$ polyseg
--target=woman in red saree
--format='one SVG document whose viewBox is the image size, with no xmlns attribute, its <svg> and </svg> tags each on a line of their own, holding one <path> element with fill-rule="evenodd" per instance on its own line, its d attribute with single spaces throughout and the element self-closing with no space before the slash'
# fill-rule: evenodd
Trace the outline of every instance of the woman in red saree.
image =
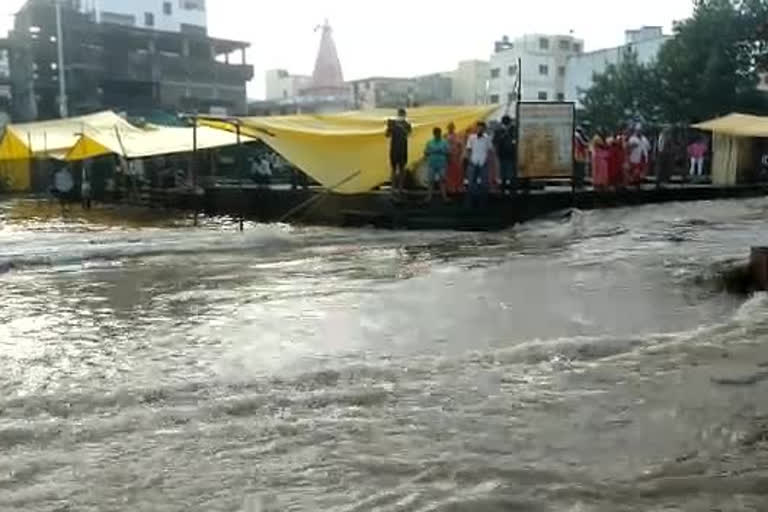
<svg viewBox="0 0 768 512">
<path fill-rule="evenodd" d="M 593 138 L 591 142 L 592 148 L 592 163 L 593 161 L 592 177 L 593 187 L 597 190 L 603 190 L 610 186 L 610 150 L 603 136 L 598 133 Z"/>
<path fill-rule="evenodd" d="M 465 141 L 464 137 L 456 132 L 455 125 L 452 121 L 448 126 L 446 140 L 448 143 L 450 150 L 448 165 L 446 175 L 446 187 L 449 194 L 454 194 L 462 192 L 464 188 L 464 170 L 463 159 L 465 148 Z"/>
<path fill-rule="evenodd" d="M 618 134 L 610 140 L 609 144 L 610 148 L 609 169 L 609 185 L 616 188 L 620 188 L 624 186 L 625 182 L 625 169 L 624 169 L 626 160 L 624 139 L 622 135 Z"/>
</svg>

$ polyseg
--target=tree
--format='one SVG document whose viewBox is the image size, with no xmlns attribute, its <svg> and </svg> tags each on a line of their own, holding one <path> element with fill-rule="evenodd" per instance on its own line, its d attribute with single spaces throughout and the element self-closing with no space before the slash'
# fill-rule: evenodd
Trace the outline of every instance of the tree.
<svg viewBox="0 0 768 512">
<path fill-rule="evenodd" d="M 633 120 L 645 123 L 658 122 L 660 114 L 658 106 L 658 77 L 654 67 L 639 63 L 636 54 L 627 50 L 618 63 L 609 65 L 603 73 L 594 75 L 592 88 L 582 92 L 581 102 L 584 109 L 583 118 L 597 128 L 613 130 Z"/>
<path fill-rule="evenodd" d="M 595 76 L 594 86 L 582 96 L 587 118 L 597 125 L 611 127 L 634 118 L 672 123 L 688 123 L 708 119 L 733 112 L 768 113 L 766 95 L 757 89 L 760 72 L 768 70 L 768 0 L 694 0 L 694 16 L 675 25 L 674 36 L 664 44 L 654 65 L 640 65 L 636 59 L 627 58 L 617 65 L 609 67 L 604 74 Z"/>
<path fill-rule="evenodd" d="M 760 55 L 755 15 L 766 1 L 696 0 L 693 17 L 678 24 L 675 28 L 675 36 L 663 46 L 658 58 L 657 69 L 661 84 L 660 105 L 668 121 L 697 121 L 737 111 L 761 111 L 764 107 L 763 95 L 757 91 L 758 77 L 758 62 Z"/>
</svg>

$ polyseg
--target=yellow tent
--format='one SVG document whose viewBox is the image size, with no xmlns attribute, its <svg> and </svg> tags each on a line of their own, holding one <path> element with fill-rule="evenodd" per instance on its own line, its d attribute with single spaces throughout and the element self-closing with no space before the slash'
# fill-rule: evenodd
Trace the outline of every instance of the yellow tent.
<svg viewBox="0 0 768 512">
<path fill-rule="evenodd" d="M 370 111 L 323 115 L 303 115 L 279 117 L 253 117 L 237 119 L 243 134 L 259 138 L 322 185 L 341 193 L 352 194 L 366 192 L 389 181 L 390 175 L 388 152 L 389 142 L 385 137 L 386 121 L 394 116 L 393 110 L 376 110 Z M 424 147 L 431 137 L 434 126 L 444 128 L 451 122 L 455 123 L 457 131 L 462 132 L 478 121 L 487 118 L 498 106 L 476 106 L 472 107 L 427 107 L 410 109 L 408 115 L 414 129 L 410 142 L 409 168 L 413 168 L 423 157 Z M 236 128 L 230 123 L 214 120 L 202 121 L 211 126 L 232 131 Z"/>
<path fill-rule="evenodd" d="M 754 138 L 768 137 L 768 117 L 762 117 L 736 113 L 694 125 L 693 128 L 713 133 L 712 183 L 718 185 L 734 185 L 748 180 L 750 174 L 754 172 Z"/>
<path fill-rule="evenodd" d="M 768 117 L 764 117 L 734 113 L 723 117 L 694 125 L 692 127 L 700 130 L 713 132 L 718 134 L 742 137 L 768 137 Z"/>
<path fill-rule="evenodd" d="M 115 126 L 125 129 L 132 126 L 121 117 L 109 111 L 84 116 L 47 121 L 22 124 L 12 124 L 8 125 L 0 145 L 0 160 L 15 160 L 28 159 L 32 157 L 44 157 L 63 160 L 87 129 L 102 130 L 114 130 Z"/>
<path fill-rule="evenodd" d="M 72 161 L 87 159 L 109 154 L 117 154 L 130 159 L 189 152 L 195 147 L 193 128 L 185 127 L 166 127 L 154 126 L 144 129 L 129 125 L 116 128 L 95 128 L 87 127 L 83 135 L 66 155 L 66 159 Z M 202 125 L 197 131 L 197 149 L 207 149 L 228 146 L 237 144 L 237 136 L 233 133 Z M 242 136 L 241 143 L 253 142 L 253 138 Z"/>
</svg>

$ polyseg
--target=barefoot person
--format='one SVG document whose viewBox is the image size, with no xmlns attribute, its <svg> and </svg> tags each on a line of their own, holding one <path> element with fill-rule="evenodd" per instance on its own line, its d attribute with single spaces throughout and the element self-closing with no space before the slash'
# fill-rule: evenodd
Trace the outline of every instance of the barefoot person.
<svg viewBox="0 0 768 512">
<path fill-rule="evenodd" d="M 441 128 L 437 127 L 433 131 L 433 139 L 428 142 L 425 149 L 425 156 L 427 157 L 429 169 L 428 178 L 428 188 L 427 203 L 431 202 L 435 185 L 439 186 L 444 203 L 448 201 L 446 185 L 446 173 L 451 150 L 447 141 L 443 139 Z"/>
<path fill-rule="evenodd" d="M 393 192 L 402 192 L 404 185 L 406 168 L 408 160 L 408 139 L 411 134 L 412 130 L 411 124 L 407 121 L 407 114 L 405 109 L 399 109 L 397 119 L 388 121 L 386 133 L 386 137 L 390 138 L 390 161 L 392 172 L 391 179 Z"/>
</svg>

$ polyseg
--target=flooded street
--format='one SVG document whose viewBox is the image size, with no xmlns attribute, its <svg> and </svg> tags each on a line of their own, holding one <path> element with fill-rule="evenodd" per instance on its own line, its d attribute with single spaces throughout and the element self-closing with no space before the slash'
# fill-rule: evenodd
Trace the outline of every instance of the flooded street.
<svg viewBox="0 0 768 512">
<path fill-rule="evenodd" d="M 242 235 L 226 220 L 209 220 L 196 229 L 186 220 L 124 228 L 100 218 L 20 218 L 18 210 L 35 211 L 34 203 L 0 201 L 0 493 L 1 512 L 376 511 L 763 511 L 768 501 L 768 295 L 740 297 L 723 293 L 717 274 L 747 260 L 750 246 L 767 243 L 768 199 L 651 206 L 574 214 L 535 222 L 499 234 L 429 233 L 249 225 Z"/>
</svg>

